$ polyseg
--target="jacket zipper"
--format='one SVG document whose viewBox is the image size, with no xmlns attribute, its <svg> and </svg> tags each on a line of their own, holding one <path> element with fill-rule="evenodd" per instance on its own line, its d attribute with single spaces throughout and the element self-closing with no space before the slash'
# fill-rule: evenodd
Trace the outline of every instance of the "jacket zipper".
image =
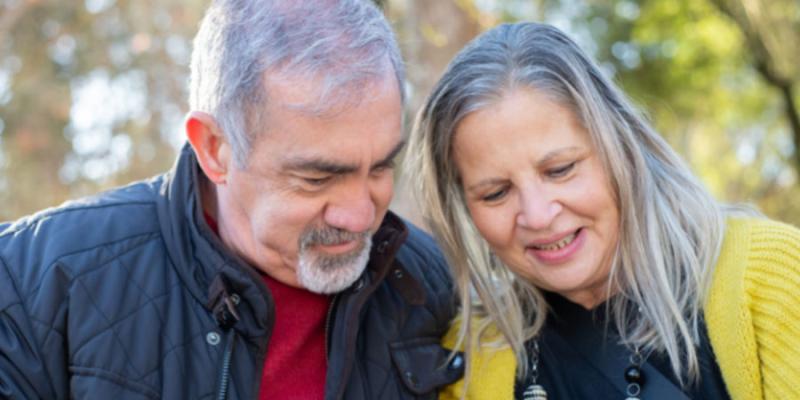
<svg viewBox="0 0 800 400">
<path fill-rule="evenodd" d="M 210 296 L 212 303 L 208 305 L 211 309 L 218 326 L 224 332 L 225 338 L 225 346 L 223 355 L 221 362 L 220 375 L 218 379 L 218 390 L 216 400 L 226 400 L 228 396 L 230 377 L 231 361 L 236 341 L 237 334 L 233 327 L 240 319 L 236 309 L 240 299 L 237 294 L 230 294 L 228 288 L 229 286 L 224 276 L 220 274 L 212 282 L 210 289 Z"/>
<path fill-rule="evenodd" d="M 221 375 L 220 375 L 218 388 L 217 400 L 226 400 L 227 398 L 230 376 L 230 365 L 235 343 L 235 329 L 231 329 L 226 334 L 226 339 L 225 349 L 222 361 Z"/>
<path fill-rule="evenodd" d="M 333 312 L 338 301 L 340 296 L 337 292 L 333 297 L 330 304 L 326 317 L 325 328 L 325 356 L 326 364 L 328 364 L 330 340 L 331 333 L 331 326 L 332 322 Z"/>
</svg>

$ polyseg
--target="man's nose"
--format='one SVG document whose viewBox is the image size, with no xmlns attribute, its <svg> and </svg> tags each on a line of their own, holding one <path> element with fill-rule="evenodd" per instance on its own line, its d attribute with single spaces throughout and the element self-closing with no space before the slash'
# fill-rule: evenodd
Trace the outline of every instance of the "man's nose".
<svg viewBox="0 0 800 400">
<path fill-rule="evenodd" d="M 376 208 L 375 203 L 371 195 L 368 184 L 363 184 L 351 185 L 338 191 L 330 200 L 324 215 L 325 221 L 330 226 L 358 233 L 367 231 L 373 226 L 376 216 Z"/>
</svg>

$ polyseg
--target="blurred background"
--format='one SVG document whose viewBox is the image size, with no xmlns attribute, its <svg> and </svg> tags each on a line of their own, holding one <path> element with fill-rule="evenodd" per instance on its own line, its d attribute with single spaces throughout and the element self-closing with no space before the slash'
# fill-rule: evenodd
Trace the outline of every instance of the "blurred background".
<svg viewBox="0 0 800 400">
<path fill-rule="evenodd" d="M 614 0 L 376 0 L 393 22 L 406 60 L 409 80 L 409 121 L 453 54 L 478 33 L 500 23 L 527 20 L 547 22 L 567 31 L 648 114 L 656 127 L 689 163 L 709 188 L 721 201 L 753 203 L 769 216 L 800 225 L 800 150 L 800 0 Z M 183 142 L 182 120 L 187 108 L 187 84 L 191 41 L 208 0 L 0 0 L 0 221 L 12 219 L 61 202 L 156 174 L 169 168 Z M 392 208 L 413 219 L 418 215 L 401 186 Z"/>
</svg>

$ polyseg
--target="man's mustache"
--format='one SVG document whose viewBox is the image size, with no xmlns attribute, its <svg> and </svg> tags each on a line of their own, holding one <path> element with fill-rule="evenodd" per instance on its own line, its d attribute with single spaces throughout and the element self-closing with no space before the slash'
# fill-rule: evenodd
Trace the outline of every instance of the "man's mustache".
<svg viewBox="0 0 800 400">
<path fill-rule="evenodd" d="M 300 242 L 300 248 L 303 249 L 317 245 L 336 245 L 357 240 L 364 240 L 369 237 L 370 231 L 358 232 L 353 232 L 338 228 L 326 226 L 327 227 L 316 228 L 312 228 L 301 235 Z"/>
</svg>

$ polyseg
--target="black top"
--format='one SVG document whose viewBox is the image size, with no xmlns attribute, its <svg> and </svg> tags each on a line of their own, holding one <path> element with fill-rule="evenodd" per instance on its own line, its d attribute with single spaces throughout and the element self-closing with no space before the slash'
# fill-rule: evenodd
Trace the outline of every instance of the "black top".
<svg viewBox="0 0 800 400">
<path fill-rule="evenodd" d="M 628 397 L 626 392 L 627 384 L 624 375 L 626 368 L 630 366 L 631 350 L 619 344 L 613 323 L 605 324 L 605 305 L 601 305 L 592 310 L 587 310 L 556 294 L 547 293 L 546 298 L 552 310 L 538 339 L 540 349 L 537 381 L 547 392 L 549 399 L 594 399 L 623 400 Z M 682 388 L 673 372 L 668 359 L 664 354 L 649 354 L 641 367 L 645 380 L 638 397 L 644 400 L 666 399 L 677 400 L 681 398 L 711 400 L 730 399 L 708 339 L 706 329 L 703 322 L 698 350 L 701 378 L 699 382 Z M 522 393 L 530 382 L 528 377 L 524 382 L 516 381 L 515 399 L 523 399 Z"/>
</svg>

